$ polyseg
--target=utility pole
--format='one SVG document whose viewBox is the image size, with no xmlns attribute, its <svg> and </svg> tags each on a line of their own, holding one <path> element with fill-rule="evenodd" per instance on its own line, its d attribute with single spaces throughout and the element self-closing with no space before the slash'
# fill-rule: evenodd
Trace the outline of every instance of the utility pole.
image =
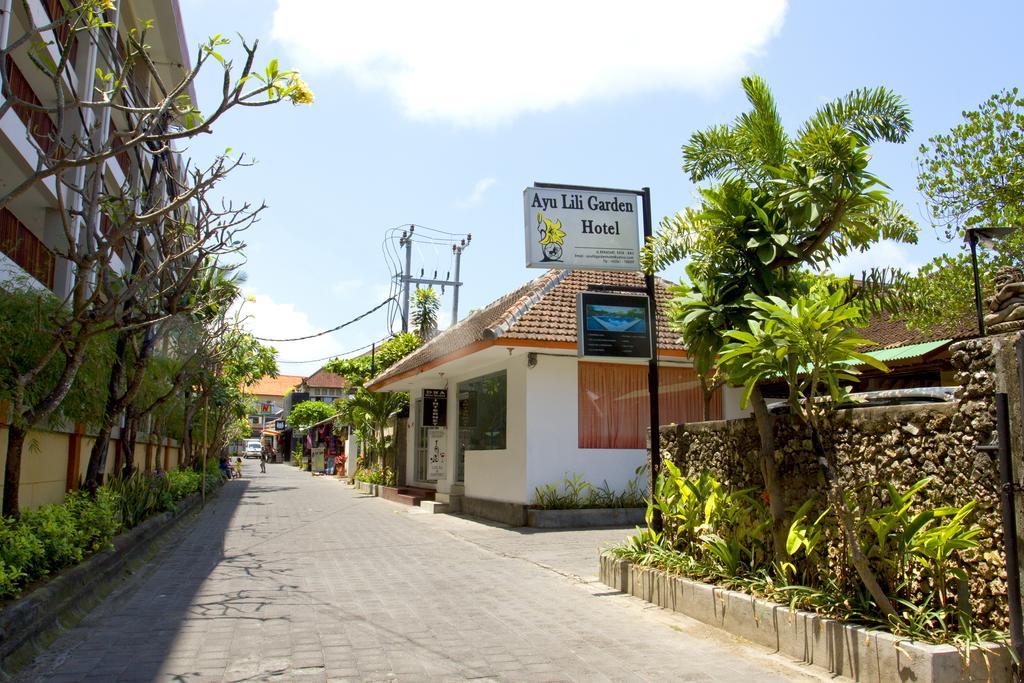
<svg viewBox="0 0 1024 683">
<path fill-rule="evenodd" d="M 453 244 L 452 249 L 455 259 L 455 269 L 453 291 L 453 303 L 451 325 L 457 324 L 458 320 L 459 290 L 460 282 L 459 284 L 461 254 L 471 240 L 471 233 L 457 245 Z"/>
<path fill-rule="evenodd" d="M 402 301 L 402 333 L 408 332 L 409 312 L 409 301 L 410 293 L 409 288 L 411 277 L 411 259 L 412 237 L 415 227 L 411 225 L 407 234 L 404 230 L 399 244 L 405 247 L 405 265 L 402 277 L 403 288 Z"/>
<path fill-rule="evenodd" d="M 447 279 L 452 273 L 446 274 L 446 279 L 438 279 L 436 270 L 433 278 L 424 278 L 421 270 L 421 277 L 413 277 L 411 271 L 411 262 L 414 225 L 410 227 L 410 231 L 403 232 L 398 244 L 405 248 L 405 266 L 400 278 L 402 289 L 402 332 L 409 332 L 410 284 L 433 286 L 440 285 L 443 295 L 445 287 L 449 286 L 453 288 L 453 294 L 452 325 L 458 321 L 458 302 L 459 288 L 463 283 L 459 280 L 461 256 L 463 251 L 468 247 L 472 239 L 472 235 L 468 234 L 458 243 L 452 245 L 452 251 L 455 257 L 455 279 Z"/>
</svg>

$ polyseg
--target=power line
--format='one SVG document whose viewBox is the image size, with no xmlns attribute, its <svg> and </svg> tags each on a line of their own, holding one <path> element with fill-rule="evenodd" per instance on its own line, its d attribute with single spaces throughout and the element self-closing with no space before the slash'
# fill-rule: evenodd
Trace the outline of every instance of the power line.
<svg viewBox="0 0 1024 683">
<path fill-rule="evenodd" d="M 301 361 L 295 360 L 290 361 L 286 360 L 277 360 L 277 364 L 301 364 L 326 361 L 334 359 L 371 348 L 391 338 L 391 334 L 371 343 L 354 349 L 348 350 L 326 357 L 316 359 L 302 360 Z"/>
<path fill-rule="evenodd" d="M 394 297 L 389 297 L 375 307 L 355 318 L 330 329 L 310 335 L 294 338 L 265 338 L 256 336 L 254 338 L 260 341 L 271 342 L 291 342 L 305 340 L 318 337 L 335 332 L 348 326 L 366 317 L 375 312 L 394 300 Z"/>
</svg>

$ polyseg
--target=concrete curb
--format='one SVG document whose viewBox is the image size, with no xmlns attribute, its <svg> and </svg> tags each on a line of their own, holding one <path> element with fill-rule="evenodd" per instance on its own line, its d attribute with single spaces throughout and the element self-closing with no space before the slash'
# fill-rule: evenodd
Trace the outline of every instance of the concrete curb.
<svg viewBox="0 0 1024 683">
<path fill-rule="evenodd" d="M 560 529 L 616 527 L 643 524 L 645 520 L 646 508 L 603 508 L 581 509 L 549 510 L 527 508 L 527 526 L 537 528 Z"/>
<path fill-rule="evenodd" d="M 1012 681 L 1012 661 L 1007 646 L 989 643 L 982 649 L 972 648 L 969 660 L 953 646 L 922 643 L 901 638 L 888 633 L 848 624 L 744 594 L 668 574 L 656 569 L 638 566 L 605 552 L 600 557 L 599 581 L 612 588 L 682 614 L 800 661 L 858 681 L 926 681 L 937 683 L 990 682 Z"/>
<path fill-rule="evenodd" d="M 115 578 L 131 563 L 145 555 L 155 542 L 201 504 L 201 495 L 197 493 L 179 502 L 176 510 L 155 515 L 134 528 L 112 539 L 113 548 L 97 552 L 76 565 L 65 569 L 41 586 L 6 605 L 0 613 L 0 679 L 19 669 L 54 639 L 53 631 L 77 622 L 109 591 Z M 208 497 L 212 497 L 220 491 L 219 486 Z"/>
</svg>

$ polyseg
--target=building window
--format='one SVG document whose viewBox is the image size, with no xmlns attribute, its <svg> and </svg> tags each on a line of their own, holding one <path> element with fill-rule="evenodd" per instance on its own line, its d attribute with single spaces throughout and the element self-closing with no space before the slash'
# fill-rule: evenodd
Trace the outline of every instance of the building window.
<svg viewBox="0 0 1024 683">
<path fill-rule="evenodd" d="M 650 423 L 647 365 L 579 362 L 578 367 L 578 442 L 579 448 L 645 448 L 647 432 Z M 696 373 L 689 367 L 663 367 L 659 367 L 659 420 L 661 424 L 697 422 L 703 420 L 703 396 Z M 711 400 L 711 419 L 721 419 L 721 391 L 716 391 Z"/>
<path fill-rule="evenodd" d="M 0 250 L 19 266 L 52 291 L 54 284 L 55 258 L 52 251 L 8 210 L 4 207 L 0 212 Z"/>
<path fill-rule="evenodd" d="M 458 398 L 460 443 L 465 445 L 459 450 L 500 450 L 506 448 L 507 382 L 507 375 L 504 371 L 458 383 Z"/>
</svg>

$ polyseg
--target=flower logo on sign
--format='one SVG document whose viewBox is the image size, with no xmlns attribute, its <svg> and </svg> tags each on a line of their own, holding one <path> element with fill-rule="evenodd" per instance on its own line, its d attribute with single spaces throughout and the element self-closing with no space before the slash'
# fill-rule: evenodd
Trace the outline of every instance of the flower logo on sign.
<svg viewBox="0 0 1024 683">
<path fill-rule="evenodd" d="M 566 233 L 561 228 L 561 221 L 558 220 L 554 221 L 543 217 L 542 213 L 538 212 L 538 231 L 541 235 L 540 243 L 544 257 L 543 262 L 561 261 L 563 250 L 563 246 Z"/>
</svg>

